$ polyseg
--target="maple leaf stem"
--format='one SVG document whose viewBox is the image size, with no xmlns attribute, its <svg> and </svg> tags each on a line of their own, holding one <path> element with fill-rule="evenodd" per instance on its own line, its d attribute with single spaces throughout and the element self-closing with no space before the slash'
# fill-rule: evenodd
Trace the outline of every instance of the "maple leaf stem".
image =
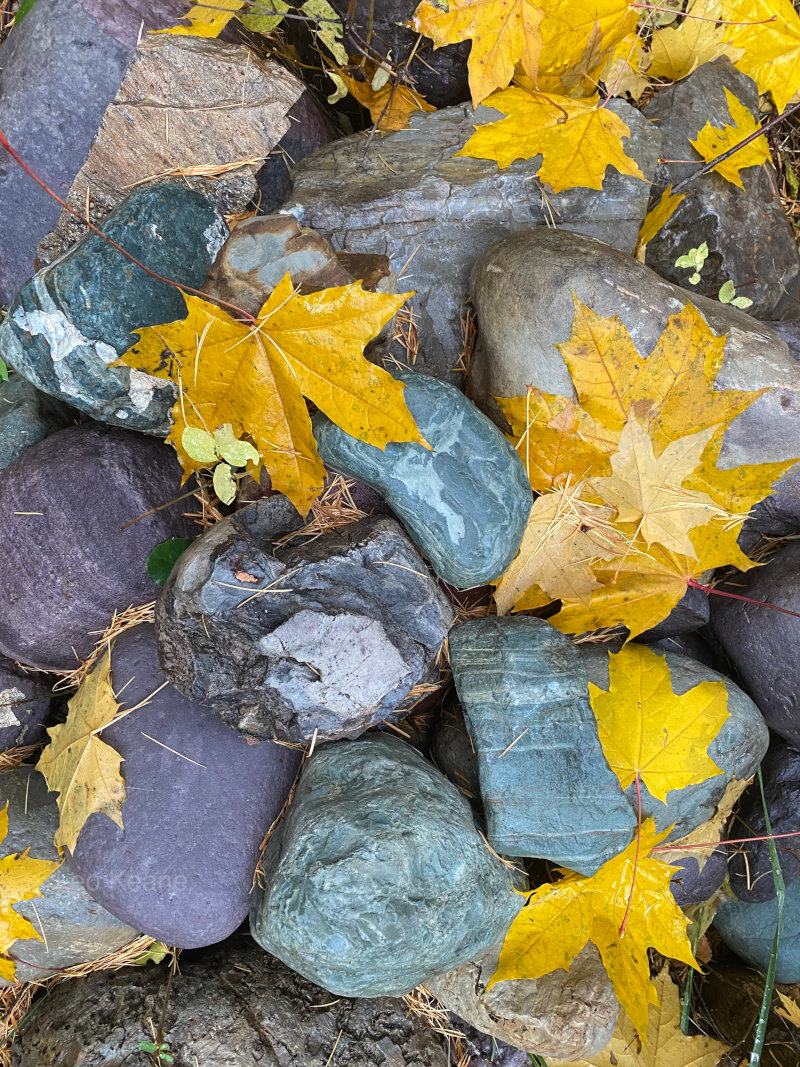
<svg viewBox="0 0 800 1067">
<path fill-rule="evenodd" d="M 717 595 L 728 598 L 743 601 L 757 606 L 761 606 L 791 616 L 800 618 L 800 613 L 767 602 L 763 602 L 746 596 L 725 591 L 696 582 L 694 579 L 689 578 L 686 583 L 689 587 L 698 589 L 710 594 Z"/>
<path fill-rule="evenodd" d="M 45 183 L 24 161 L 8 141 L 2 129 L 0 129 L 0 144 L 23 171 L 52 198 L 90 230 L 123 255 L 150 276 L 183 292 L 188 292 L 233 311 L 252 324 L 256 323 L 255 317 L 236 305 L 210 295 L 202 291 L 189 286 L 180 284 L 152 270 L 104 233 L 84 215 L 69 204 Z"/>
<path fill-rule="evenodd" d="M 709 172 L 716 166 L 769 131 L 780 123 L 800 110 L 800 102 L 794 104 L 726 151 L 705 164 L 674 187 L 672 193 L 676 193 L 702 175 Z"/>
<path fill-rule="evenodd" d="M 631 908 L 639 861 L 641 836 L 642 818 L 641 793 L 639 775 L 637 771 L 635 778 L 635 782 L 637 795 L 637 818 L 636 847 L 632 879 L 625 913 L 619 929 L 619 937 L 623 936 L 625 932 L 627 922 Z"/>
</svg>

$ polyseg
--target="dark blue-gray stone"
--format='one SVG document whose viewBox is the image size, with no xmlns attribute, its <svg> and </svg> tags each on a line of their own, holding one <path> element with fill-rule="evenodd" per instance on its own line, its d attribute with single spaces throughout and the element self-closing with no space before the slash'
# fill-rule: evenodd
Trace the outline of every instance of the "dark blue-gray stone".
<svg viewBox="0 0 800 1067">
<path fill-rule="evenodd" d="M 763 972 L 767 970 L 771 954 L 777 919 L 777 899 L 756 903 L 749 903 L 728 898 L 720 904 L 715 914 L 713 925 L 727 946 L 743 959 Z M 775 978 L 778 983 L 792 984 L 800 981 L 800 880 L 795 880 L 786 889 L 783 913 L 782 934 L 779 945 Z"/>
<path fill-rule="evenodd" d="M 115 641 L 112 653 L 112 684 L 126 710 L 151 697 L 150 702 L 104 730 L 103 739 L 121 754 L 127 796 L 122 805 L 123 830 L 104 814 L 92 814 L 81 831 L 70 864 L 81 876 L 95 898 L 117 917 L 165 943 L 189 949 L 217 942 L 230 935 L 246 917 L 261 840 L 286 801 L 299 765 L 299 754 L 290 748 L 269 742 L 252 743 L 223 725 L 210 710 L 185 700 L 166 680 L 158 661 L 155 633 L 151 624 L 125 631 Z"/>
<path fill-rule="evenodd" d="M 493 617 L 467 621 L 450 632 L 449 649 L 455 684 L 478 759 L 481 793 L 486 816 L 488 840 L 496 851 L 513 856 L 545 858 L 588 876 L 631 843 L 637 819 L 603 753 L 590 703 L 586 670 L 574 645 L 542 619 Z"/>
<path fill-rule="evenodd" d="M 455 387 L 417 372 L 400 372 L 395 375 L 405 386 L 404 397 L 420 431 L 433 449 L 412 443 L 389 443 L 384 451 L 351 437 L 320 412 L 313 417 L 314 433 L 322 460 L 332 469 L 365 482 L 380 492 L 428 558 L 439 578 L 461 589 L 481 585 L 499 576 L 516 556 L 530 510 L 532 495 L 523 464 L 503 434 Z"/>
<path fill-rule="evenodd" d="M 25 672 L 11 661 L 0 656 L 0 753 L 12 747 L 36 744 L 44 737 L 45 725 L 51 710 L 51 691 L 47 683 L 47 677 L 35 672 Z"/>
<path fill-rule="evenodd" d="M 724 845 L 709 854 L 701 870 L 696 856 L 689 855 L 673 862 L 673 866 L 680 869 L 671 877 L 670 888 L 677 905 L 684 909 L 710 899 L 722 885 L 727 873 L 727 854 Z"/>
<path fill-rule="evenodd" d="M 117 919 L 95 900 L 81 877 L 66 864 L 62 864 L 41 885 L 42 897 L 18 903 L 15 907 L 45 939 L 26 938 L 13 943 L 9 953 L 15 964 L 17 981 L 38 981 L 61 969 L 94 960 L 118 950 L 139 935 L 137 930 Z M 59 822 L 59 813 L 55 794 L 49 792 L 44 778 L 31 766 L 21 766 L 0 774 L 0 807 L 8 804 L 9 829 L 0 850 L 3 856 L 30 849 L 31 858 L 58 862 L 60 857 L 53 841 Z"/>
<path fill-rule="evenodd" d="M 316 750 L 304 769 L 292 806 L 270 841 L 264 859 L 265 889 L 255 889 L 250 917 L 251 931 L 258 942 L 290 967 L 335 994 L 347 996 L 398 996 L 432 976 L 469 961 L 503 938 L 521 903 L 511 884 L 511 872 L 487 848 L 474 824 L 468 802 L 448 780 L 409 746 L 392 736 L 373 736 L 368 739 L 327 744 Z"/>
<path fill-rule="evenodd" d="M 103 422 L 152 433 L 166 434 L 175 394 L 172 384 L 129 368 L 109 366 L 135 342 L 135 329 L 186 317 L 186 304 L 179 290 L 151 276 L 99 236 L 91 232 L 66 255 L 32 278 L 19 292 L 0 328 L 0 356 L 40 389 Z M 153 271 L 176 282 L 194 287 L 201 285 L 228 232 L 223 218 L 205 197 L 179 185 L 160 185 L 139 189 L 130 194 L 101 227 L 104 233 Z"/>
<path fill-rule="evenodd" d="M 653 648 L 654 652 L 664 656 L 670 674 L 672 691 L 679 696 L 705 681 L 724 683 L 728 694 L 728 717 L 708 747 L 708 755 L 722 771 L 700 783 L 669 791 L 666 804 L 652 797 L 644 784 L 640 783 L 643 818 L 653 818 L 659 833 L 675 824 L 669 840 L 675 840 L 688 834 L 714 816 L 717 806 L 731 781 L 744 782 L 752 776 L 766 753 L 769 742 L 769 733 L 757 706 L 733 681 L 699 662 L 682 655 Z M 609 686 L 609 652 L 602 645 L 579 645 L 579 651 L 590 681 L 607 692 Z M 625 792 L 629 801 L 634 808 L 637 803 L 636 786 L 632 783 Z"/>
<path fill-rule="evenodd" d="M 6 467 L 27 448 L 35 444 L 56 430 L 68 425 L 74 419 L 74 412 L 53 398 L 38 390 L 21 375 L 12 373 L 7 381 L 0 381 L 0 471 Z"/>
</svg>

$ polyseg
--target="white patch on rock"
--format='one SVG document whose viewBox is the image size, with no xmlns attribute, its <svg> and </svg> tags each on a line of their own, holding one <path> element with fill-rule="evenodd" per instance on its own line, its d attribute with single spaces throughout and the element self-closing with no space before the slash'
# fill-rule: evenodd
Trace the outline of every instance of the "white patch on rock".
<svg viewBox="0 0 800 1067">
<path fill-rule="evenodd" d="M 24 694 L 18 688 L 8 688 L 0 691 L 0 728 L 5 728 L 23 725 L 14 712 L 10 705 L 17 704 L 25 700 Z"/>
<path fill-rule="evenodd" d="M 221 215 L 217 215 L 214 220 L 204 231 L 203 236 L 210 256 L 213 261 L 225 242 L 229 233 L 227 225 Z"/>
<path fill-rule="evenodd" d="M 129 386 L 128 391 L 132 405 L 136 412 L 143 413 L 152 401 L 155 388 L 158 383 L 158 379 L 139 370 L 131 369 Z"/>
<path fill-rule="evenodd" d="M 104 342 L 87 338 L 67 317 L 60 309 L 45 310 L 17 308 L 13 315 L 13 321 L 20 329 L 33 335 L 42 335 L 47 342 L 51 359 L 55 363 L 65 359 L 78 347 L 85 346 L 93 349 L 101 360 L 108 365 L 119 357 L 116 349 Z"/>
</svg>

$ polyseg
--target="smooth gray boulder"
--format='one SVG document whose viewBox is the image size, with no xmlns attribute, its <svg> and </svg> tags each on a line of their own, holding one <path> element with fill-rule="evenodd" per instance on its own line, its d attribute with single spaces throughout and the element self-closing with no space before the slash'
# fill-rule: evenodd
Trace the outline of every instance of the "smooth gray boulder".
<svg viewBox="0 0 800 1067">
<path fill-rule="evenodd" d="M 265 887 L 254 890 L 250 919 L 251 931 L 258 942 L 292 968 L 334 994 L 346 996 L 399 996 L 431 977 L 471 960 L 504 937 L 522 901 L 512 887 L 512 873 L 487 847 L 476 829 L 469 803 L 450 782 L 410 747 L 392 736 L 373 736 L 362 740 L 324 745 L 307 761 L 290 810 L 270 840 L 263 861 Z"/>
<path fill-rule="evenodd" d="M 526 617 L 488 617 L 466 621 L 450 632 L 449 649 L 455 684 L 478 761 L 481 794 L 487 823 L 487 838 L 494 849 L 505 855 L 548 859 L 589 877 L 632 841 L 637 819 L 603 753 L 589 699 L 588 680 L 582 659 L 572 642 L 541 619 Z"/>
<path fill-rule="evenodd" d="M 665 224 L 647 245 L 644 262 L 661 276 L 689 291 L 716 300 L 723 284 L 732 280 L 737 294 L 753 301 L 747 312 L 759 319 L 776 319 L 795 312 L 800 291 L 800 256 L 790 223 L 779 197 L 777 174 L 770 163 L 742 170 L 743 189 L 713 171 L 697 178 L 683 190 L 685 196 Z M 705 161 L 690 143 L 709 122 L 718 129 L 732 123 L 726 88 L 759 120 L 759 92 L 755 83 L 736 68 L 725 55 L 711 62 L 705 62 L 685 78 L 655 94 L 643 109 L 644 115 L 656 124 L 662 136 L 662 157 L 672 162 L 659 163 L 653 192 L 679 184 Z M 686 282 L 694 271 L 675 265 L 678 258 L 705 241 L 709 253 L 695 287 Z"/>
<path fill-rule="evenodd" d="M 459 589 L 480 586 L 498 577 L 517 555 L 532 502 L 531 486 L 520 458 L 504 436 L 457 388 L 427 375 L 410 372 L 395 375 L 405 386 L 404 397 L 421 433 L 432 449 L 413 443 L 390 443 L 382 450 L 351 437 L 320 412 L 313 417 L 314 434 L 323 462 L 332 470 L 367 483 L 382 495 L 427 558 L 438 577 Z"/>
<path fill-rule="evenodd" d="M 502 945 L 498 943 L 477 959 L 427 981 L 426 986 L 445 1007 L 479 1030 L 509 1045 L 543 1057 L 571 1060 L 584 1060 L 596 1054 L 610 1041 L 619 1013 L 619 1005 L 597 949 L 590 943 L 577 955 L 568 970 L 558 969 L 540 978 L 500 982 L 487 991 L 487 984 L 496 970 Z"/>
<path fill-rule="evenodd" d="M 716 334 L 727 334 L 723 364 L 716 381 L 716 389 L 769 390 L 735 420 L 725 435 L 719 468 L 791 459 L 800 456 L 800 363 L 790 356 L 787 345 L 768 327 L 735 308 L 688 292 L 665 280 L 627 254 L 582 234 L 557 230 L 535 229 L 506 238 L 484 253 L 471 276 L 471 292 L 481 335 L 471 364 L 471 394 L 476 403 L 502 427 L 505 423 L 493 398 L 524 395 L 528 382 L 545 391 L 568 396 L 574 395 L 569 372 L 556 344 L 569 340 L 574 316 L 573 293 L 597 313 L 607 317 L 618 314 L 640 353 L 649 356 L 669 317 L 691 302 Z M 780 479 L 773 498 L 783 511 L 800 517 L 800 463 Z M 758 526 L 765 533 L 772 533 L 769 514 L 759 512 Z"/>
<path fill-rule="evenodd" d="M 25 672 L 11 661 L 0 657 L 0 753 L 17 746 L 36 745 L 44 736 L 46 723 L 51 711 L 51 691 L 46 678 L 36 673 Z"/>
<path fill-rule="evenodd" d="M 300 518 L 285 498 L 273 497 L 219 523 L 193 542 L 176 563 L 158 601 L 156 620 L 161 659 L 170 682 L 188 697 L 211 707 L 224 722 L 255 737 L 302 741 L 355 737 L 377 722 L 408 714 L 397 710 L 415 684 L 438 678 L 437 656 L 453 619 L 453 609 L 397 521 L 385 517 L 366 518 L 297 546 L 273 549 L 272 541 L 298 524 Z"/>
<path fill-rule="evenodd" d="M 165 1032 L 176 1067 L 328 1067 L 332 1064 L 359 1067 L 448 1067 L 448 1042 L 393 998 L 361 999 L 334 998 L 290 970 L 242 934 L 209 951 L 184 954 L 166 997 L 169 964 L 101 973 L 58 985 L 25 1019 L 12 1050 L 13 1067 L 111 1067 L 147 1064 L 139 1042 L 153 1039 L 149 1019 L 157 1027 L 166 998 Z"/>
<path fill-rule="evenodd" d="M 12 373 L 7 381 L 0 381 L 0 471 L 6 467 L 26 449 L 73 421 L 75 413 L 64 405 L 38 390 L 21 375 Z"/>
<path fill-rule="evenodd" d="M 713 925 L 725 944 L 743 959 L 763 972 L 767 971 L 772 950 L 777 918 L 777 902 L 775 898 L 766 902 L 750 903 L 729 898 L 720 904 L 714 916 Z M 777 957 L 775 980 L 780 983 L 792 984 L 800 981 L 800 880 L 796 879 L 787 887 L 784 902 L 782 932 Z"/>
<path fill-rule="evenodd" d="M 67 864 L 63 864 L 40 885 L 42 896 L 14 906 L 45 937 L 42 941 L 32 938 L 14 942 L 8 953 L 15 963 L 16 981 L 38 981 L 61 969 L 94 960 L 116 951 L 138 936 L 137 930 L 119 920 L 95 900 L 83 878 Z M 0 847 L 3 856 L 30 848 L 31 858 L 58 862 L 59 856 L 53 840 L 59 824 L 59 814 L 55 794 L 48 792 L 44 778 L 31 766 L 21 766 L 0 774 L 0 807 L 8 803 L 9 830 Z"/>
<path fill-rule="evenodd" d="M 753 775 L 767 751 L 769 740 L 769 732 L 757 706 L 733 681 L 699 662 L 679 654 L 652 649 L 663 655 L 670 673 L 672 691 L 680 696 L 704 681 L 723 682 L 728 694 L 728 717 L 721 727 L 717 736 L 708 746 L 708 755 L 721 769 L 720 773 L 700 783 L 668 792 L 666 804 L 651 796 L 644 783 L 640 783 L 643 818 L 653 818 L 659 832 L 675 824 L 669 840 L 675 840 L 688 834 L 711 818 L 731 781 L 745 782 Z M 609 686 L 609 652 L 601 645 L 585 644 L 577 647 L 590 681 L 607 692 Z M 635 809 L 637 804 L 636 788 L 633 782 L 626 791 L 626 796 Z"/>
<path fill-rule="evenodd" d="M 96 233 L 90 232 L 67 254 L 33 277 L 18 293 L 0 327 L 0 356 L 38 388 L 105 423 L 166 436 L 177 391 L 171 382 L 113 364 L 136 340 L 133 330 L 186 317 L 186 304 L 180 290 L 148 274 Z M 100 227 L 105 234 L 152 271 L 175 282 L 196 288 L 201 285 L 228 232 L 224 219 L 205 197 L 181 185 L 158 185 L 134 190 Z"/>
<path fill-rule="evenodd" d="M 615 100 L 608 106 L 628 123 L 632 136 L 625 149 L 636 160 L 646 179 L 624 176 L 609 168 L 601 191 L 577 188 L 545 196 L 535 177 L 542 157 L 517 161 L 501 171 L 495 162 L 456 155 L 479 125 L 498 120 L 501 114 L 483 105 L 476 113 L 468 104 L 412 117 L 409 129 L 387 134 L 370 146 L 360 133 L 338 140 L 305 160 L 296 170 L 290 198 L 284 208 L 329 239 L 336 249 L 389 255 L 401 286 L 417 292 L 410 302 L 420 341 L 414 368 L 457 384 L 463 384 L 462 372 L 454 370 L 464 349 L 462 330 L 469 273 L 477 258 L 505 235 L 532 227 L 563 226 L 607 240 L 626 252 L 633 252 L 659 154 L 660 136 L 655 127 L 623 101 Z M 409 360 L 407 351 L 396 343 L 391 350 L 403 365 Z"/>
<path fill-rule="evenodd" d="M 155 438 L 91 424 L 63 429 L 25 451 L 0 473 L 0 584 L 3 590 L 3 609 L 0 618 L 0 652 L 27 665 L 47 670 L 73 670 L 93 649 L 99 634 L 109 625 L 114 613 L 153 599 L 159 590 L 146 571 L 147 556 L 156 545 L 169 538 L 192 536 L 197 528 L 184 516 L 185 502 L 171 503 L 181 496 L 181 470 L 173 450 Z"/>
<path fill-rule="evenodd" d="M 730 659 L 748 691 L 759 707 L 769 728 L 795 746 L 800 746 L 800 619 L 767 607 L 726 597 L 712 597 L 711 632 Z M 722 585 L 721 589 L 790 611 L 800 612 L 800 541 L 793 541 L 783 546 L 766 565 L 735 576 L 730 586 Z"/>
<path fill-rule="evenodd" d="M 280 813 L 292 787 L 301 758 L 295 750 L 266 741 L 251 745 L 240 735 L 224 726 L 209 709 L 191 703 L 167 683 L 159 663 L 153 626 L 146 624 L 123 632 L 113 643 L 110 678 L 125 710 L 150 701 L 103 731 L 103 739 L 121 754 L 126 796 L 121 809 L 124 830 L 103 813 L 91 814 L 81 830 L 69 864 L 110 912 L 152 937 L 178 947 L 192 948 L 218 942 L 231 934 L 246 917 L 263 834 Z"/>
</svg>

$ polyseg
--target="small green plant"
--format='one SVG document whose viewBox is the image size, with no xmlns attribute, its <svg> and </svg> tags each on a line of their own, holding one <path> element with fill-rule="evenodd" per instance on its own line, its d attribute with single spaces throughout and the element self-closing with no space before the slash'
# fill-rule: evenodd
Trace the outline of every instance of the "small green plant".
<svg viewBox="0 0 800 1067">
<path fill-rule="evenodd" d="M 724 304 L 730 303 L 731 305 L 741 309 L 746 309 L 752 305 L 753 301 L 747 297 L 735 295 L 735 286 L 732 280 L 728 279 L 720 289 L 718 296 L 719 301 Z"/>
<path fill-rule="evenodd" d="M 211 433 L 206 430 L 190 427 L 184 429 L 181 440 L 182 447 L 190 457 L 200 463 L 213 467 L 213 484 L 215 492 L 222 503 L 229 504 L 235 499 L 237 483 L 232 471 L 232 467 L 244 467 L 249 462 L 258 464 L 259 454 L 252 444 L 235 437 L 231 424 L 225 424 Z"/>
<path fill-rule="evenodd" d="M 153 1056 L 153 1063 L 159 1065 L 163 1064 L 170 1065 L 174 1063 L 174 1057 L 171 1053 L 169 1043 L 165 1041 L 157 1043 L 154 1041 L 144 1040 L 139 1042 L 139 1046 L 140 1050 Z"/>
<path fill-rule="evenodd" d="M 683 268 L 692 269 L 693 273 L 687 280 L 689 284 L 694 285 L 698 284 L 700 280 L 700 275 L 708 255 L 708 247 L 706 242 L 702 242 L 697 248 L 692 248 L 685 254 L 679 256 L 675 262 L 675 266 Z"/>
</svg>

